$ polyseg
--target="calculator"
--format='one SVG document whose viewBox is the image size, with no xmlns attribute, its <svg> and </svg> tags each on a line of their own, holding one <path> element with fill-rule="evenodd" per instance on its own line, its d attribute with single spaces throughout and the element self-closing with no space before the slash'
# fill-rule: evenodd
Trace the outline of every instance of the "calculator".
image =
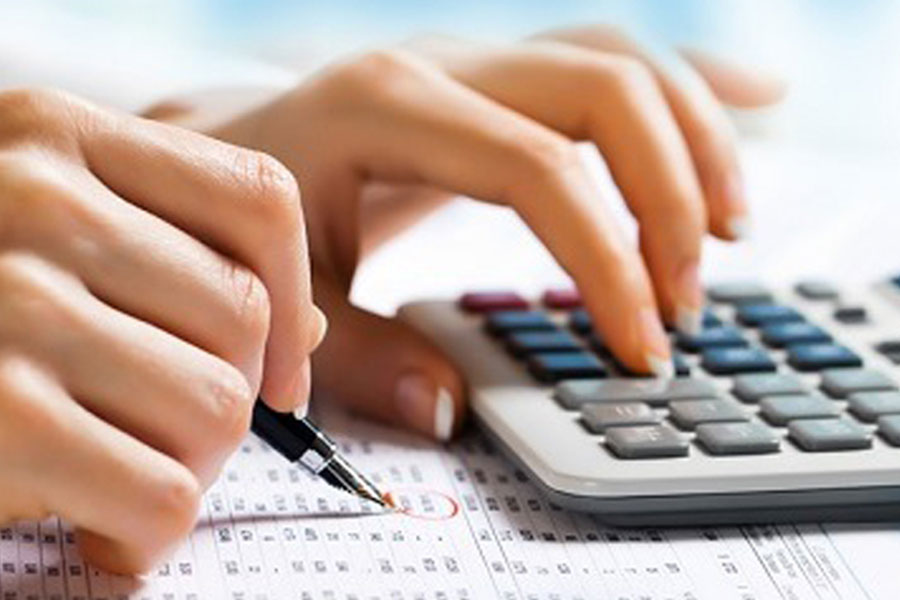
<svg viewBox="0 0 900 600">
<path fill-rule="evenodd" d="M 691 336 L 670 331 L 676 375 L 668 380 L 630 374 L 609 353 L 575 290 L 550 289 L 539 298 L 527 298 L 512 291 L 470 292 L 455 301 L 421 301 L 402 306 L 399 316 L 431 338 L 461 369 L 468 382 L 471 408 L 479 424 L 558 506 L 595 513 L 612 525 L 639 526 L 826 520 L 860 521 L 900 519 L 900 277 L 849 292 L 826 281 L 811 280 L 776 289 L 754 282 L 723 282 L 707 288 L 702 332 Z"/>
</svg>

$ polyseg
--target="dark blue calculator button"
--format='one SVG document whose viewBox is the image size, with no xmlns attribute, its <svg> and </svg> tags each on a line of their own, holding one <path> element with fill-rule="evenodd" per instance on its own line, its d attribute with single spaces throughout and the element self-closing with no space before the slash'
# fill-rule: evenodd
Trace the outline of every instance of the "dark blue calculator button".
<svg viewBox="0 0 900 600">
<path fill-rule="evenodd" d="M 590 353 L 583 351 L 581 352 L 540 353 L 531 355 L 528 360 L 528 367 L 532 374 L 540 381 L 549 383 L 567 379 L 598 378 L 604 377 L 608 374 L 605 366 L 597 357 Z"/>
<path fill-rule="evenodd" d="M 585 335 L 589 334 L 593 328 L 591 317 L 585 309 L 576 309 L 570 312 L 568 324 L 571 329 L 578 334 Z"/>
<path fill-rule="evenodd" d="M 736 327 L 728 325 L 718 326 L 708 327 L 696 335 L 677 334 L 677 342 L 679 347 L 688 352 L 697 352 L 708 348 L 735 347 L 746 346 L 747 342 L 740 332 Z"/>
<path fill-rule="evenodd" d="M 832 339 L 830 335 L 820 327 L 807 322 L 788 322 L 784 323 L 774 323 L 766 325 L 761 329 L 761 340 L 771 347 L 780 348 L 795 344 L 810 344 L 829 343 Z"/>
<path fill-rule="evenodd" d="M 737 320 L 744 325 L 752 327 L 756 327 L 772 323 L 779 323 L 803 321 L 803 316 L 792 307 L 776 304 L 745 304 L 737 307 L 736 314 Z"/>
<path fill-rule="evenodd" d="M 516 331 L 507 335 L 506 340 L 507 347 L 512 354 L 518 357 L 523 357 L 538 352 L 566 352 L 579 351 L 581 348 L 576 339 L 570 334 L 564 331 Z"/>
<path fill-rule="evenodd" d="M 703 351 L 701 363 L 704 369 L 713 374 L 720 375 L 755 372 L 771 372 L 776 370 L 776 365 L 771 358 L 764 350 L 754 347 L 738 347 L 734 348 L 714 348 Z"/>
<path fill-rule="evenodd" d="M 802 344 L 788 347 L 788 363 L 794 368 L 800 371 L 815 371 L 827 368 L 840 367 L 859 367 L 863 364 L 862 359 L 847 347 L 834 344 Z"/>
<path fill-rule="evenodd" d="M 703 310 L 702 315 L 702 324 L 704 328 L 715 327 L 720 326 L 723 324 L 720 318 L 707 308 Z"/>
<path fill-rule="evenodd" d="M 538 311 L 516 310 L 490 312 L 486 318 L 485 325 L 487 331 L 495 335 L 502 335 L 514 331 L 528 330 L 532 331 L 537 330 L 550 331 L 557 330 L 556 326 L 545 313 Z"/>
</svg>

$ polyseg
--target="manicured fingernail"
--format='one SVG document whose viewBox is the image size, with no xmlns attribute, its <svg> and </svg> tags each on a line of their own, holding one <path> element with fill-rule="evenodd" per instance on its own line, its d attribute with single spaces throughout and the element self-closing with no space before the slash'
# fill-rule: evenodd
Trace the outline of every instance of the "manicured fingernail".
<svg viewBox="0 0 900 600">
<path fill-rule="evenodd" d="M 644 354 L 648 369 L 653 373 L 659 376 L 666 376 L 666 373 L 672 373 L 672 368 L 669 341 L 662 326 L 657 312 L 652 309 L 641 309 L 640 314 L 640 327 L 642 339 L 644 346 Z"/>
<path fill-rule="evenodd" d="M 658 378 L 669 379 L 674 377 L 674 365 L 671 358 L 665 358 L 648 353 L 646 356 L 646 360 L 651 373 Z"/>
<path fill-rule="evenodd" d="M 696 261 L 690 260 L 682 268 L 678 276 L 677 289 L 678 297 L 676 309 L 676 326 L 680 332 L 690 335 L 697 335 L 702 329 L 701 309 L 703 301 L 703 293 L 699 280 L 699 267 Z"/>
<path fill-rule="evenodd" d="M 728 226 L 729 234 L 736 240 L 744 239 L 748 237 L 751 229 L 749 217 L 745 214 L 741 214 L 729 218 L 727 225 Z"/>
<path fill-rule="evenodd" d="M 453 430 L 454 412 L 454 406 L 452 397 L 449 391 L 442 387 L 438 389 L 434 415 L 434 434 L 437 439 L 441 441 L 446 441 L 450 439 Z"/>
<path fill-rule="evenodd" d="M 314 332 L 313 337 L 314 342 L 309 350 L 312 351 L 319 346 L 326 336 L 328 328 L 328 319 L 322 310 L 317 305 L 312 305 L 313 313 Z"/>
<path fill-rule="evenodd" d="M 439 387 L 428 377 L 419 373 L 409 373 L 398 379 L 395 389 L 395 405 L 402 420 L 413 429 L 442 441 L 448 440 L 452 434 L 454 414 L 453 400 L 448 390 Z"/>
<path fill-rule="evenodd" d="M 305 419 L 309 412 L 309 402 L 305 402 L 297 406 L 293 412 L 294 417 L 298 419 Z"/>
</svg>

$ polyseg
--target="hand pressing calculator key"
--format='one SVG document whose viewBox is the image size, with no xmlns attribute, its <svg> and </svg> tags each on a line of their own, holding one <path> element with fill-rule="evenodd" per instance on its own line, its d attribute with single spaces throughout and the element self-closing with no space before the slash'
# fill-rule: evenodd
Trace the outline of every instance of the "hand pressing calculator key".
<svg viewBox="0 0 900 600">
<path fill-rule="evenodd" d="M 900 277 L 854 293 L 852 304 L 835 286 L 823 281 L 806 281 L 777 292 L 756 283 L 725 283 L 709 287 L 702 332 L 693 336 L 671 334 L 676 377 L 668 381 L 632 375 L 613 359 L 573 290 L 549 290 L 534 302 L 510 291 L 468 293 L 457 301 L 416 302 L 401 308 L 401 316 L 434 340 L 456 361 L 468 379 L 472 408 L 479 422 L 559 505 L 598 514 L 608 523 L 625 525 L 663 525 L 820 520 L 900 519 L 900 284 Z"/>
</svg>

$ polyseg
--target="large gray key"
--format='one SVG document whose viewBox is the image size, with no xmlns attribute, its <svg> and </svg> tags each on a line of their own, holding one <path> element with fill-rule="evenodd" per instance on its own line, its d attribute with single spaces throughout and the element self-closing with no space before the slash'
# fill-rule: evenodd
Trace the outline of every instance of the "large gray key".
<svg viewBox="0 0 900 600">
<path fill-rule="evenodd" d="M 718 455 L 747 454 L 756 454 L 778 452 L 781 439 L 773 429 L 759 422 L 730 422 L 728 423 L 707 423 L 698 425 L 696 429 L 697 437 L 710 453 Z"/>
<path fill-rule="evenodd" d="M 772 302 L 773 298 L 770 292 L 765 288 L 758 284 L 750 282 L 729 282 L 711 286 L 708 290 L 708 295 L 713 301 L 734 304 L 746 304 L 750 303 L 761 304 Z"/>
<path fill-rule="evenodd" d="M 577 411 L 582 405 L 590 403 L 642 401 L 655 406 L 665 404 L 671 400 L 697 398 L 713 398 L 717 395 L 715 386 L 709 381 L 685 378 L 675 379 L 593 379 L 564 381 L 556 386 L 555 397 L 564 408 Z"/>
<path fill-rule="evenodd" d="M 823 451 L 861 449 L 871 448 L 872 438 L 868 431 L 859 425 L 847 419 L 832 418 L 830 419 L 806 419 L 793 421 L 789 425 L 790 436 L 806 451 Z"/>
<path fill-rule="evenodd" d="M 882 437 L 886 439 L 890 443 L 895 446 L 900 446 L 900 414 L 895 415 L 889 415 L 883 416 L 878 419 L 878 430 Z"/>
<path fill-rule="evenodd" d="M 764 397 L 783 394 L 801 394 L 808 391 L 806 385 L 797 377 L 791 374 L 769 373 L 759 373 L 735 376 L 733 392 L 740 399 L 747 402 L 757 402 Z"/>
<path fill-rule="evenodd" d="M 835 401 L 816 395 L 805 394 L 803 395 L 794 395 L 772 396 L 764 398 L 760 401 L 761 412 L 768 421 L 776 425 L 783 425 L 796 419 L 809 418 L 825 418 L 838 416 L 840 409 Z"/>
<path fill-rule="evenodd" d="M 661 418 L 650 406 L 644 403 L 629 402 L 627 403 L 614 403 L 586 404 L 581 408 L 582 420 L 587 428 L 594 433 L 600 433 L 611 427 L 629 425 L 648 425 L 660 423 Z"/>
<path fill-rule="evenodd" d="M 606 444 L 616 455 L 622 458 L 649 458 L 683 456 L 688 454 L 688 440 L 669 426 L 663 425 L 652 425 L 650 426 L 618 427 L 610 428 L 606 434 Z"/>
<path fill-rule="evenodd" d="M 681 427 L 688 429 L 692 429 L 700 423 L 709 422 L 744 421 L 748 419 L 748 415 L 738 403 L 729 400 L 707 399 L 700 400 L 684 400 L 672 402 L 670 406 L 670 418 Z"/>
<path fill-rule="evenodd" d="M 848 399 L 850 410 L 861 419 L 868 422 L 875 422 L 881 415 L 900 413 L 900 392 L 894 391 L 876 391 L 872 392 L 859 392 L 850 395 Z"/>
<path fill-rule="evenodd" d="M 896 384 L 888 377 L 877 371 L 866 369 L 830 369 L 822 372 L 822 389 L 832 397 L 843 398 L 854 392 L 865 391 L 896 389 Z"/>
</svg>

